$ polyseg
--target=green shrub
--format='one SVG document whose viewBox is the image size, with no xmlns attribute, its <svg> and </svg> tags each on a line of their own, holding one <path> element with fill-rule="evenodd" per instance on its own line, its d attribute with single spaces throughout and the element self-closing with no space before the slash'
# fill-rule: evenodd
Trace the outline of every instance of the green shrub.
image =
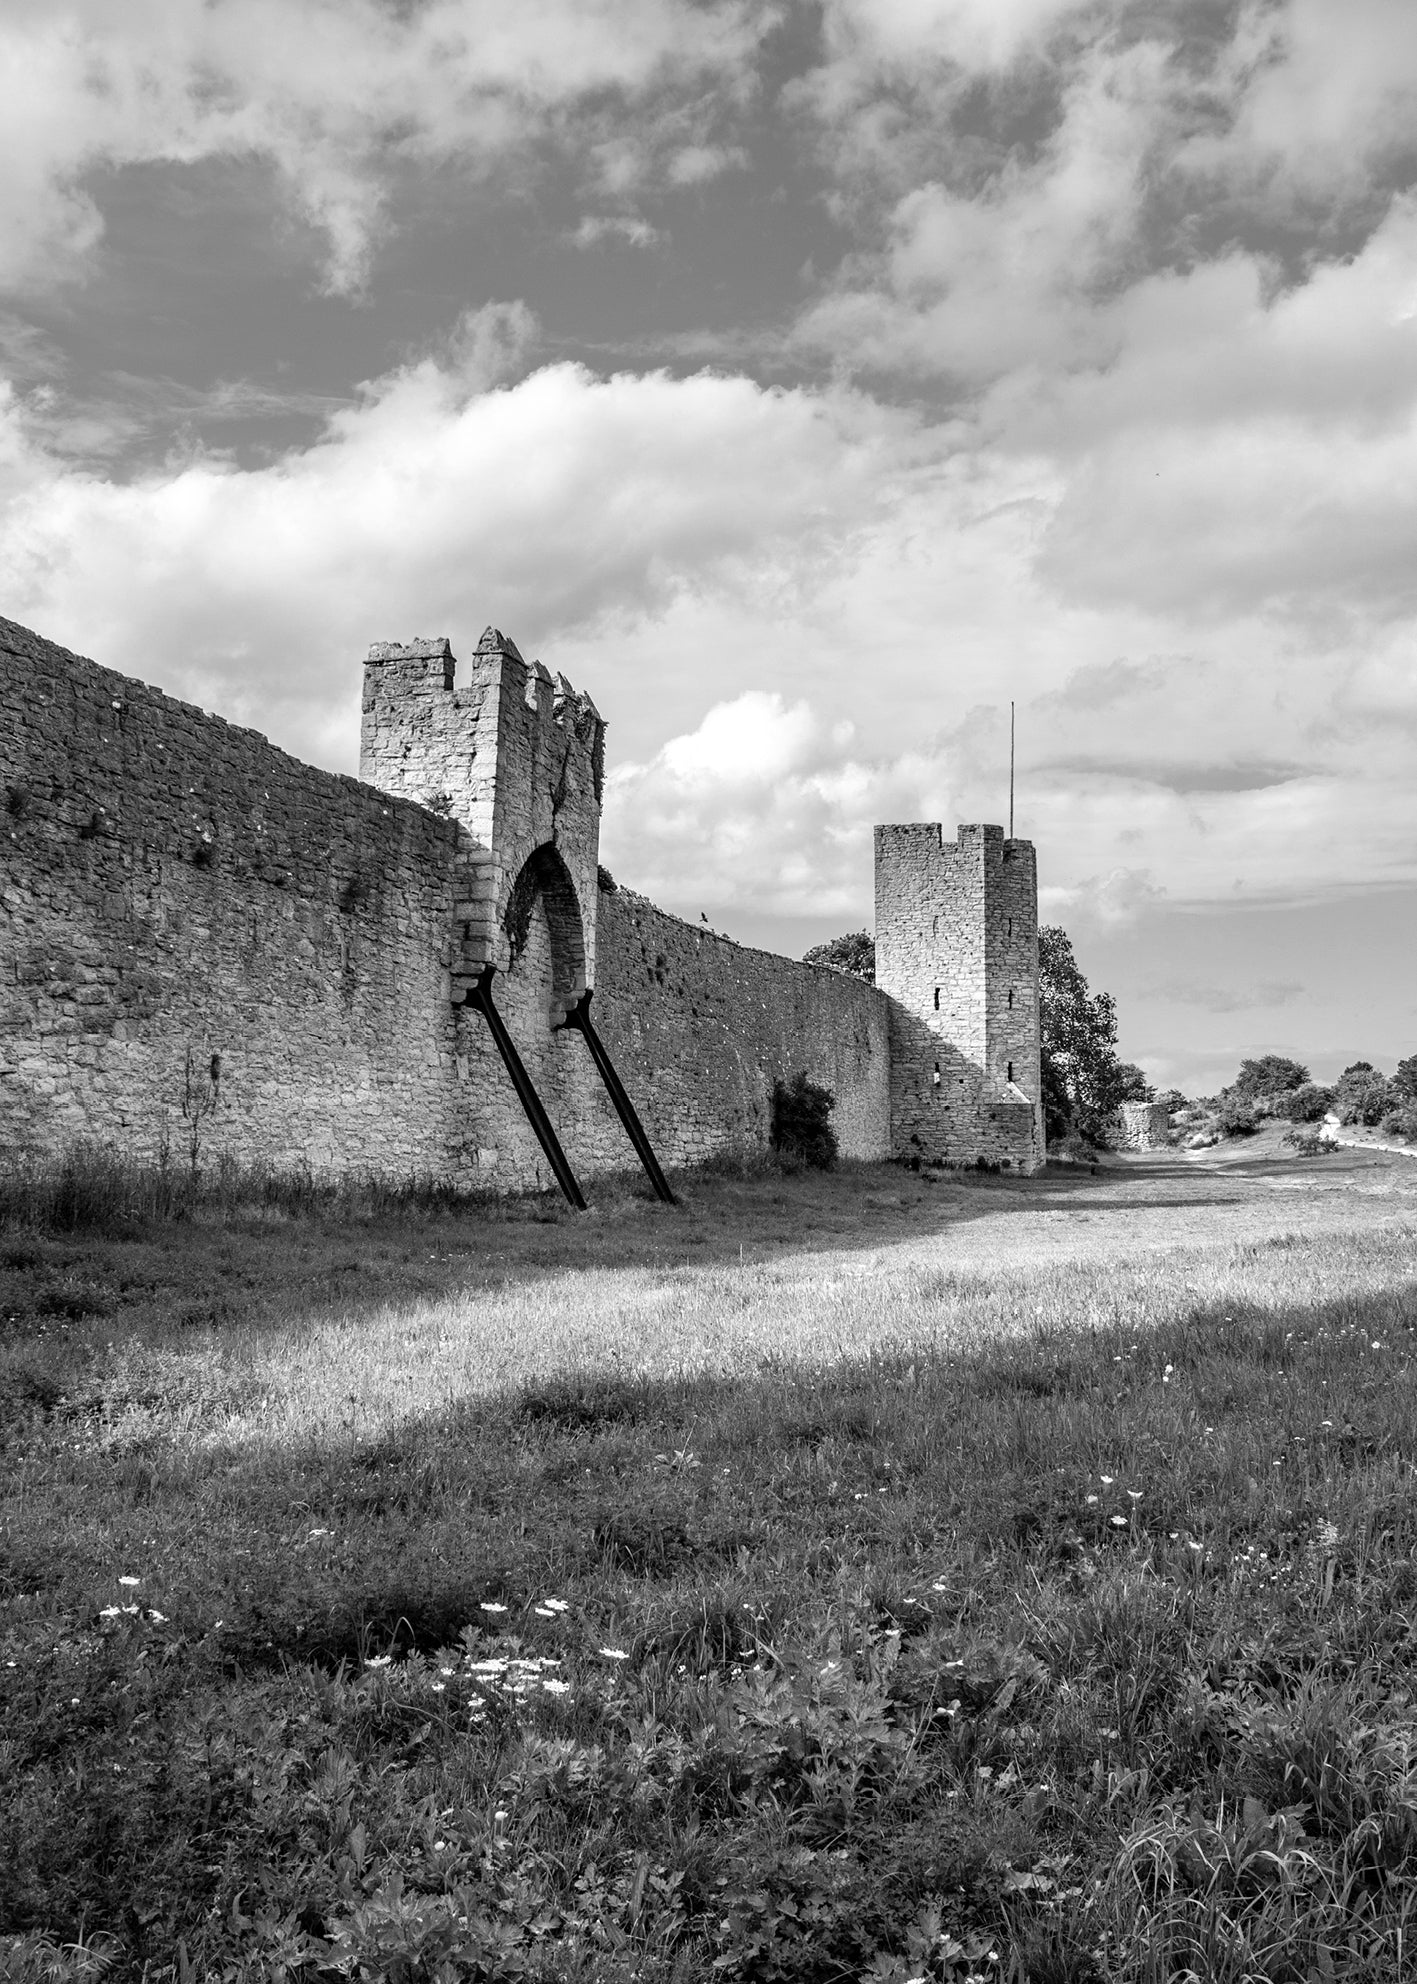
<svg viewBox="0 0 1417 1984">
<path fill-rule="evenodd" d="M 1250 1100 L 1279 1096 L 1307 1085 L 1310 1081 L 1309 1069 L 1296 1061 L 1279 1055 L 1267 1055 L 1242 1061 L 1239 1073 L 1230 1091 L 1240 1098 Z"/>
<path fill-rule="evenodd" d="M 1333 1106 L 1335 1090 L 1331 1087 L 1309 1082 L 1291 1090 L 1278 1099 L 1281 1105 L 1277 1112 L 1293 1122 L 1314 1122 L 1322 1120 Z"/>
<path fill-rule="evenodd" d="M 1216 1120 L 1217 1126 L 1225 1136 L 1234 1138 L 1254 1134 L 1261 1118 L 1254 1104 L 1230 1091 L 1226 1091 L 1220 1099 Z"/>
<path fill-rule="evenodd" d="M 1302 1156 L 1315 1156 L 1335 1151 L 1338 1147 L 1331 1135 L 1321 1130 L 1294 1128 L 1285 1134 L 1283 1141 L 1294 1149 L 1296 1154 Z"/>
<path fill-rule="evenodd" d="M 1342 1123 L 1374 1127 L 1380 1123 L 1391 1107 L 1394 1099 L 1388 1081 L 1367 1063 L 1356 1063 L 1344 1072 L 1337 1087 L 1335 1105 Z"/>
<path fill-rule="evenodd" d="M 838 1142 L 829 1120 L 836 1099 L 831 1091 L 809 1079 L 805 1071 L 800 1071 L 784 1083 L 779 1080 L 774 1084 L 771 1140 L 774 1150 L 789 1163 L 820 1169 L 831 1169 L 837 1161 Z"/>
<path fill-rule="evenodd" d="M 1384 1135 L 1409 1142 L 1417 1142 L 1417 1102 L 1409 1102 L 1390 1112 L 1382 1121 L 1381 1127 Z"/>
</svg>

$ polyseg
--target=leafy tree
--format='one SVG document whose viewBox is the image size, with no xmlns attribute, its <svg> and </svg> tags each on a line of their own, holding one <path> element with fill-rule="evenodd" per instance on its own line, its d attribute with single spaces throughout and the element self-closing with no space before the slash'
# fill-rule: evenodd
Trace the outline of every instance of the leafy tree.
<svg viewBox="0 0 1417 1984">
<path fill-rule="evenodd" d="M 1156 1099 L 1155 1090 L 1148 1082 L 1142 1069 L 1136 1064 L 1119 1062 L 1117 1068 L 1117 1102 L 1150 1102 Z"/>
<path fill-rule="evenodd" d="M 1359 1060 L 1343 1070 L 1335 1092 L 1334 1107 L 1343 1124 L 1360 1124 L 1371 1127 L 1380 1123 L 1391 1107 L 1393 1098 L 1388 1081 L 1369 1063 Z"/>
<path fill-rule="evenodd" d="M 1413 1055 L 1399 1062 L 1392 1077 L 1391 1084 L 1393 1088 L 1403 1100 L 1417 1103 L 1417 1055 Z"/>
<path fill-rule="evenodd" d="M 1259 1116 L 1252 1100 L 1239 1094 L 1232 1088 L 1222 1092 L 1217 1113 L 1218 1128 L 1229 1138 L 1252 1135 L 1259 1127 Z"/>
<path fill-rule="evenodd" d="M 807 950 L 802 961 L 810 964 L 823 965 L 854 975 L 869 983 L 875 983 L 875 946 L 873 937 L 864 930 L 840 936 Z"/>
<path fill-rule="evenodd" d="M 1322 1120 L 1333 1106 L 1336 1092 L 1332 1087 L 1310 1082 L 1288 1091 L 1280 1098 L 1277 1113 L 1295 1122 L 1313 1122 Z"/>
<path fill-rule="evenodd" d="M 1174 1113 L 1189 1107 L 1189 1100 L 1180 1090 L 1173 1087 L 1162 1094 L 1157 1099 L 1167 1108 L 1168 1112 Z"/>
<path fill-rule="evenodd" d="M 1057 1143 L 1067 1135 L 1072 1127 L 1072 1102 L 1061 1066 L 1045 1049 L 1041 1056 L 1042 1097 L 1045 1122 L 1045 1138 L 1048 1143 Z"/>
<path fill-rule="evenodd" d="M 1239 1074 L 1228 1092 L 1243 1100 L 1279 1095 L 1301 1088 L 1310 1082 L 1310 1070 L 1296 1061 L 1279 1055 L 1272 1054 L 1242 1061 Z"/>
<path fill-rule="evenodd" d="M 1119 1104 L 1127 1100 L 1150 1100 L 1153 1092 L 1139 1068 L 1121 1061 L 1116 1052 L 1117 1025 L 1114 999 L 1104 992 L 1093 994 L 1077 962 L 1068 934 L 1058 926 L 1045 926 L 1039 931 L 1041 1032 L 1046 1133 L 1055 1139 L 1070 1126 L 1092 1141 L 1105 1141 L 1109 1119 Z"/>
</svg>

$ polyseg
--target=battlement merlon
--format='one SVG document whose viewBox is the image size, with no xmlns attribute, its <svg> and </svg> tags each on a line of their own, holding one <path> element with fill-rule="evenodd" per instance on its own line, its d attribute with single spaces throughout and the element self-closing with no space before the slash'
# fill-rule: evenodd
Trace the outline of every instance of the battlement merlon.
<svg viewBox="0 0 1417 1984">
<path fill-rule="evenodd" d="M 955 840 L 944 840 L 943 825 L 937 822 L 912 822 L 876 826 L 874 830 L 877 860 L 887 851 L 923 856 L 935 854 L 945 858 L 995 849 L 1032 849 L 1033 844 L 1026 840 L 1008 838 L 1002 826 L 990 823 L 961 823 L 957 825 Z"/>
</svg>

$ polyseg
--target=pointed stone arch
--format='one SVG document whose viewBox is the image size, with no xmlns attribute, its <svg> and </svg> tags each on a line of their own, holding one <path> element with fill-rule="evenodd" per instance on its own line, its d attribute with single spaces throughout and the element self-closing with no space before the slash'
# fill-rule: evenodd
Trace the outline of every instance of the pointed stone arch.
<svg viewBox="0 0 1417 1984">
<path fill-rule="evenodd" d="M 550 1024 L 557 1027 L 586 989 L 586 951 L 584 927 L 577 892 L 566 864 L 554 843 L 546 842 L 532 850 L 512 883 L 502 921 L 507 940 L 510 969 L 514 969 L 525 948 L 533 915 L 540 903 L 546 916 L 551 948 Z"/>
</svg>

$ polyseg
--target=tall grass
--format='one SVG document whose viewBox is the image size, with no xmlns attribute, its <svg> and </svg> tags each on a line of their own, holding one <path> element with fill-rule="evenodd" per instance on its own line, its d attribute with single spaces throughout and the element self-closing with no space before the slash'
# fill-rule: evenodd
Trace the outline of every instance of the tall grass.
<svg viewBox="0 0 1417 1984">
<path fill-rule="evenodd" d="M 665 1255 L 615 1267 L 633 1237 L 590 1219 L 554 1228 L 538 1254 L 487 1253 L 478 1272 L 404 1298 L 349 1294 L 392 1243 L 389 1228 L 343 1233 L 340 1289 L 315 1306 L 262 1302 L 216 1326 L 16 1325 L 0 1423 L 5 1478 L 0 1551 L 0 1975 L 134 1979 L 572 1979 L 1083 1984 L 1402 1977 L 1409 1966 L 1417 1876 L 1416 1406 L 1417 1232 L 1402 1200 L 1353 1199 L 1346 1229 L 1293 1231 L 1293 1201 L 1262 1193 L 1252 1238 L 1107 1261 L 1019 1259 L 1008 1214 L 1051 1201 L 978 1186 L 988 1222 L 899 1237 L 857 1222 L 870 1179 L 707 1187 L 709 1214 L 644 1214 Z M 752 1242 L 769 1195 L 798 1245 L 728 1249 L 735 1219 Z M 264 1239 L 224 1237 L 228 1273 L 254 1275 Z M 806 1221 L 835 1205 L 833 1244 L 804 1250 Z"/>
<path fill-rule="evenodd" d="M 142 1162 L 105 1145 L 77 1142 L 60 1155 L 20 1156 L 0 1165 L 0 1225 L 55 1233 L 114 1234 L 152 1223 L 267 1209 L 295 1217 L 384 1218 L 407 1210 L 424 1212 L 462 1209 L 477 1199 L 439 1178 L 416 1176 L 398 1178 L 373 1171 L 320 1180 L 308 1166 L 281 1169 L 260 1163 L 241 1164 L 224 1155 L 208 1165 Z"/>
</svg>

